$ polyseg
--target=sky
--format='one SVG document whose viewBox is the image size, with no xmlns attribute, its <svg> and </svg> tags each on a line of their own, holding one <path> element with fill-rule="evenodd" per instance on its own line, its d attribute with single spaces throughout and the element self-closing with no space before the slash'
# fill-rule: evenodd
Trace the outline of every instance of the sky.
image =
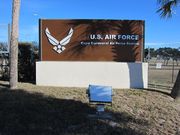
<svg viewBox="0 0 180 135">
<path fill-rule="evenodd" d="M 173 12 L 173 17 L 169 19 L 164 19 L 159 16 L 156 12 L 159 6 L 157 3 L 157 0 L 21 0 L 20 16 L 20 20 L 19 24 L 20 28 L 19 35 L 19 41 L 39 41 L 38 26 L 38 21 L 41 17 L 41 19 L 105 19 L 128 20 L 145 20 L 145 47 L 159 48 L 160 47 L 171 47 L 176 48 L 180 47 L 180 4 Z M 0 0 L 0 40 L 4 40 L 6 38 L 4 33 L 8 33 L 5 28 L 5 24 L 11 23 L 12 5 L 12 0 Z"/>
</svg>

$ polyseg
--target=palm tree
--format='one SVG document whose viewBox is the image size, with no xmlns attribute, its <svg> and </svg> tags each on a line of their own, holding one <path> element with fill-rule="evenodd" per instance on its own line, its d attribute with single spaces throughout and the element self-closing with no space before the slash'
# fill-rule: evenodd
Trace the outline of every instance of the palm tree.
<svg viewBox="0 0 180 135">
<path fill-rule="evenodd" d="M 156 11 L 161 14 L 160 15 L 160 16 L 166 18 L 167 16 L 167 18 L 171 17 L 173 12 L 173 8 L 178 6 L 179 3 L 180 5 L 180 0 L 158 0 L 158 3 L 162 6 Z M 171 92 L 171 96 L 176 99 L 178 99 L 179 102 L 180 100 L 180 69 L 175 83 L 173 88 Z"/>
<path fill-rule="evenodd" d="M 17 86 L 18 76 L 17 78 L 18 74 L 18 69 L 17 65 L 18 61 L 18 32 L 19 30 L 18 26 L 19 20 L 20 4 L 20 0 L 13 0 L 12 17 L 12 27 L 11 31 L 10 48 L 10 87 L 11 89 L 15 89 Z"/>
<path fill-rule="evenodd" d="M 172 17 L 173 12 L 173 8 L 177 7 L 178 5 L 179 3 L 180 5 L 180 0 L 157 0 L 158 2 L 159 5 L 160 3 L 160 8 L 156 11 L 161 14 L 159 15 L 162 17 L 168 17 L 166 18 Z"/>
</svg>

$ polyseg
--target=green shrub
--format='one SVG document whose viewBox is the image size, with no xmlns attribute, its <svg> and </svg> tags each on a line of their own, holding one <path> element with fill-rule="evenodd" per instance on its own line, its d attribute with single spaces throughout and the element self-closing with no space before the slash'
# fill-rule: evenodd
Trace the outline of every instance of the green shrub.
<svg viewBox="0 0 180 135">
<path fill-rule="evenodd" d="M 33 44 L 31 43 L 19 43 L 18 58 L 18 81 L 29 82 L 35 82 L 35 63 L 38 55 L 35 53 Z"/>
</svg>

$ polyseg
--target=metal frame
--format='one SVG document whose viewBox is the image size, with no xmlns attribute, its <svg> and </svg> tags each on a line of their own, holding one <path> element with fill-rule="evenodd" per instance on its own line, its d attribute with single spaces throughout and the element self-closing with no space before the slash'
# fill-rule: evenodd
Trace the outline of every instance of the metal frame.
<svg viewBox="0 0 180 135">
<path fill-rule="evenodd" d="M 143 21 L 142 28 L 142 33 L 143 31 L 142 35 L 143 33 L 142 38 L 142 43 L 141 56 L 141 62 L 144 62 L 144 57 L 145 53 L 144 55 L 145 51 L 144 53 L 145 43 L 145 21 Z"/>
</svg>

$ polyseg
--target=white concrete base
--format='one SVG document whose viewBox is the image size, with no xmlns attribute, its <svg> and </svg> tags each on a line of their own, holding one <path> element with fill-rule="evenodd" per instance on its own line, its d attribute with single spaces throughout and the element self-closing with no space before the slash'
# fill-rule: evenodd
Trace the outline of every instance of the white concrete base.
<svg viewBox="0 0 180 135">
<path fill-rule="evenodd" d="M 76 87 L 88 87 L 89 84 L 100 85 L 112 86 L 114 88 L 147 88 L 148 86 L 148 64 L 146 63 L 132 63 L 110 62 L 64 62 L 56 61 L 58 62 L 52 61 L 43 61 L 39 62 L 36 62 L 36 83 L 37 85 L 48 86 L 55 86 Z"/>
</svg>

